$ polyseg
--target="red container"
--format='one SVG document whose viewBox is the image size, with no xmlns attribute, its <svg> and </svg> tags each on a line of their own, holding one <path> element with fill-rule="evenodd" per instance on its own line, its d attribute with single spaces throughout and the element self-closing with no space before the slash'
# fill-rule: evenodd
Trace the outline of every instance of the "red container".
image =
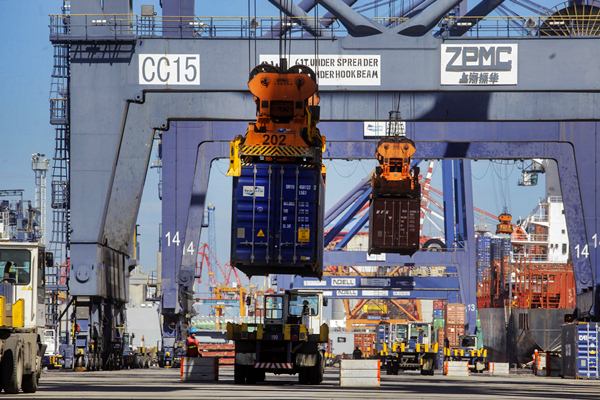
<svg viewBox="0 0 600 400">
<path fill-rule="evenodd" d="M 463 325 L 464 327 L 465 321 L 465 313 L 466 309 L 464 304 L 460 303 L 448 303 L 446 306 L 446 312 L 445 319 L 446 325 Z"/>
<path fill-rule="evenodd" d="M 433 303 L 433 309 L 436 310 L 443 310 L 445 307 L 445 301 L 443 300 L 434 300 Z"/>
<path fill-rule="evenodd" d="M 448 340 L 450 347 L 456 347 L 460 345 L 460 336 L 463 336 L 465 333 L 465 328 L 463 323 L 458 325 L 447 325 L 445 328 L 445 336 Z"/>
<path fill-rule="evenodd" d="M 375 353 L 375 341 L 376 337 L 375 333 L 354 333 L 354 345 L 359 348 L 362 352 L 364 357 L 370 356 Z"/>
</svg>

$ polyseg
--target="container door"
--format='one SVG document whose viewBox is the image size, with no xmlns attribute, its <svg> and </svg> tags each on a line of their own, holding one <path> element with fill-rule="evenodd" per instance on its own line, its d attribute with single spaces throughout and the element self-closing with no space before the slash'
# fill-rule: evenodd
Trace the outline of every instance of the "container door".
<svg viewBox="0 0 600 400">
<path fill-rule="evenodd" d="M 277 206 L 278 218 L 273 220 L 273 231 L 278 233 L 272 247 L 272 256 L 279 264 L 295 265 L 312 264 L 315 260 L 315 245 L 318 225 L 317 212 L 319 195 L 318 176 L 314 168 L 306 168 L 290 165 L 277 166 L 276 174 L 278 182 L 279 202 Z"/>
<path fill-rule="evenodd" d="M 234 221 L 233 232 L 235 247 L 233 254 L 236 261 L 247 263 L 265 263 L 270 261 L 268 252 L 270 233 L 270 221 L 273 217 L 269 199 L 272 195 L 272 169 L 270 165 L 254 165 L 242 168 L 242 173 L 234 185 Z"/>
</svg>

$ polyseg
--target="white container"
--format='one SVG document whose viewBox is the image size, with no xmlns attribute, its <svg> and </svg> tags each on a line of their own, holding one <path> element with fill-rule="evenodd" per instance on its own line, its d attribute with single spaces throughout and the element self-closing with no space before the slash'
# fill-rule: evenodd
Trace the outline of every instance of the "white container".
<svg viewBox="0 0 600 400">
<path fill-rule="evenodd" d="M 341 360 L 340 365 L 340 387 L 380 387 L 380 360 Z"/>
<path fill-rule="evenodd" d="M 218 381 L 218 357 L 184 357 L 181 362 L 180 372 L 181 382 L 214 382 Z"/>
<path fill-rule="evenodd" d="M 469 370 L 467 361 L 445 361 L 443 370 L 444 374 L 448 376 L 469 376 Z"/>
<path fill-rule="evenodd" d="M 499 375 L 504 376 L 509 375 L 510 371 L 509 370 L 509 363 L 504 363 L 490 362 L 489 365 L 489 370 L 491 375 Z"/>
</svg>

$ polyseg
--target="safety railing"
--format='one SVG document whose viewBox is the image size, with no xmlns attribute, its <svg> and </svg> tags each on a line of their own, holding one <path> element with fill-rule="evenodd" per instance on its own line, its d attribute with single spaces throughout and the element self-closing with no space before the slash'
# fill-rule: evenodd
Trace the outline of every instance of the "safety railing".
<svg viewBox="0 0 600 400">
<path fill-rule="evenodd" d="M 541 214 L 533 215 L 530 219 L 534 222 L 548 222 L 549 220 L 548 214 L 542 213 Z"/>
<path fill-rule="evenodd" d="M 529 37 L 533 38 L 546 37 L 561 37 L 565 38 L 580 37 L 595 37 L 600 35 L 600 15 L 563 15 L 541 16 L 492 16 L 480 17 L 474 16 L 452 17 L 446 17 L 441 20 L 440 25 L 443 31 L 447 32 L 445 36 L 452 38 L 451 33 L 454 28 L 468 29 L 466 33 L 459 38 L 504 37 Z"/>
<path fill-rule="evenodd" d="M 208 17 L 196 16 L 172 16 L 168 17 L 154 16 L 141 16 L 130 14 L 88 14 L 84 15 L 50 15 L 50 40 L 92 40 L 96 39 L 119 40 L 129 40 L 133 38 L 199 38 L 203 39 L 218 38 L 260 38 L 279 37 L 282 31 L 289 32 L 296 39 L 315 39 L 302 26 L 303 21 L 298 19 L 290 20 L 277 17 L 266 17 L 248 18 L 247 16 L 229 17 L 212 16 Z M 319 32 L 323 38 L 330 39 L 337 34 L 345 35 L 345 29 L 335 20 L 328 28 L 319 27 Z"/>
<path fill-rule="evenodd" d="M 513 253 L 512 260 L 514 262 L 526 262 L 524 263 L 531 262 L 548 262 L 549 258 L 547 254 L 538 254 L 518 253 Z"/>
<path fill-rule="evenodd" d="M 289 32 L 294 39 L 315 39 L 303 26 L 305 22 L 317 27 L 322 39 L 330 39 L 347 35 L 346 29 L 336 20 L 317 20 L 313 17 L 288 19 L 270 16 L 257 17 L 239 16 L 142 16 L 131 14 L 50 14 L 50 39 L 55 41 L 98 40 L 133 40 L 137 38 L 197 38 L 201 39 L 222 38 L 238 39 L 243 38 L 279 38 L 282 31 Z M 554 15 L 552 16 L 527 16 L 445 17 L 440 20 L 438 29 L 433 29 L 433 34 L 452 39 L 452 32 L 454 28 L 468 29 L 464 35 L 455 38 L 508 37 L 591 37 L 600 35 L 600 15 Z M 404 18 L 379 17 L 372 20 L 382 26 L 397 27 L 408 20 Z"/>
<path fill-rule="evenodd" d="M 547 242 L 548 240 L 548 235 L 546 234 L 513 234 L 511 238 L 513 242 L 525 243 L 528 242 Z"/>
</svg>

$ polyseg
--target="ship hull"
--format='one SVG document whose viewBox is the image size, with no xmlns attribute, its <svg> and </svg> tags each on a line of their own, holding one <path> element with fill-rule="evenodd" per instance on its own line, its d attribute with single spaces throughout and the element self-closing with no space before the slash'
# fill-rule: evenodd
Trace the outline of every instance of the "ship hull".
<svg viewBox="0 0 600 400">
<path fill-rule="evenodd" d="M 532 357 L 535 350 L 544 351 L 559 351 L 561 346 L 561 328 L 564 323 L 565 315 L 573 313 L 573 309 L 547 309 L 537 308 L 535 309 L 513 309 L 508 331 L 509 332 L 508 343 L 511 348 L 515 348 L 514 357 L 510 357 L 511 362 L 522 364 L 532 361 Z"/>
<path fill-rule="evenodd" d="M 506 331 L 505 312 L 503 308 L 480 308 L 478 311 L 482 332 L 484 346 L 488 351 L 488 357 L 490 361 L 499 362 L 508 362 L 507 349 L 506 343 L 507 337 Z"/>
<path fill-rule="evenodd" d="M 534 351 L 553 351 L 560 350 L 561 330 L 565 315 L 573 313 L 573 309 L 532 309 L 512 308 L 510 318 L 508 318 L 508 311 L 503 308 L 486 308 L 478 310 L 482 329 L 484 346 L 488 349 L 489 360 L 497 362 L 508 362 L 522 364 L 530 362 Z"/>
</svg>

